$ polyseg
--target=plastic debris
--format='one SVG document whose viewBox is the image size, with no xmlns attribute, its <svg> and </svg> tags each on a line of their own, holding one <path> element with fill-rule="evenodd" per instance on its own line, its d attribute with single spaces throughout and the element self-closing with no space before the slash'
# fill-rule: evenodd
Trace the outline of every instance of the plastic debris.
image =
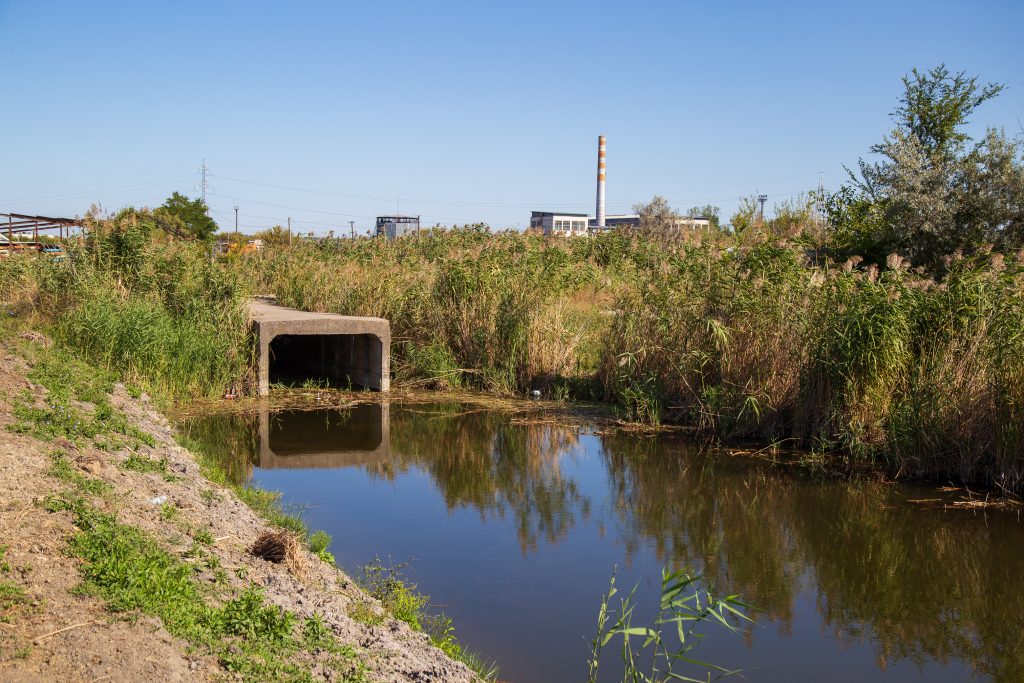
<svg viewBox="0 0 1024 683">
<path fill-rule="evenodd" d="M 165 495 L 161 495 L 154 498 L 148 502 L 152 505 L 161 505 L 167 502 L 169 496 Z"/>
</svg>

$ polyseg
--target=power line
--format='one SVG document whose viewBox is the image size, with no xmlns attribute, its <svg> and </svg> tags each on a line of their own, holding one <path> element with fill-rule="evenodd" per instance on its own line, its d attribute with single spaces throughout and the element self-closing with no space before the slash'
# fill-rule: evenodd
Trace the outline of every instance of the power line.
<svg viewBox="0 0 1024 683">
<path fill-rule="evenodd" d="M 443 205 L 494 208 L 526 208 L 543 204 L 550 207 L 554 204 L 556 208 L 582 205 L 580 201 L 548 198 L 523 198 L 511 201 L 507 200 L 486 201 L 476 200 L 455 200 L 412 198 L 406 196 L 405 201 L 409 204 Z M 234 177 L 216 175 L 217 178 L 228 181 L 299 192 L 380 201 L 391 201 L 396 196 L 383 193 L 366 194 L 323 190 L 251 180 Z M 741 190 L 753 183 L 737 183 L 701 188 L 688 188 L 693 192 L 730 188 Z M 800 177 L 809 177 L 811 173 L 801 173 L 776 178 L 762 179 L 761 182 L 773 182 Z M 719 197 L 692 199 L 683 201 L 698 201 L 735 199 L 733 195 Z"/>
<path fill-rule="evenodd" d="M 86 190 L 54 195 L 41 195 L 18 198 L 8 198 L 0 200 L 4 202 L 19 202 L 46 201 L 77 198 L 83 196 L 102 194 L 139 189 L 145 189 L 172 181 L 190 178 L 190 174 L 136 183 L 130 185 L 110 187 L 91 190 Z"/>
</svg>

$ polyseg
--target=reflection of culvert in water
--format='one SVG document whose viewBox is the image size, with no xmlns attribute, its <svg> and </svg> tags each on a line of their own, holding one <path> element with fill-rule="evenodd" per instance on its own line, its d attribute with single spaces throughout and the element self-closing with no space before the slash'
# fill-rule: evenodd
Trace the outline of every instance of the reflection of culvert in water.
<svg viewBox="0 0 1024 683">
<path fill-rule="evenodd" d="M 260 416 L 260 442 L 259 463 L 260 469 L 328 469 L 348 467 L 385 465 L 390 459 L 390 405 L 384 403 L 359 405 L 346 410 L 330 410 L 267 412 Z"/>
</svg>

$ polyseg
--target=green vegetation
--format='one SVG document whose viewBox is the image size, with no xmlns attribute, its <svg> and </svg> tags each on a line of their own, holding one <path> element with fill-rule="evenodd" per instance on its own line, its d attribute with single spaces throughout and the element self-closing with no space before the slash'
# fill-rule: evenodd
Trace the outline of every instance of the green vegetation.
<svg viewBox="0 0 1024 683">
<path fill-rule="evenodd" d="M 167 465 L 166 460 L 162 459 L 158 460 L 137 454 L 132 454 L 120 464 L 125 469 L 146 473 L 159 473 L 163 474 L 167 472 Z"/>
<path fill-rule="evenodd" d="M 1008 138 L 1003 130 L 988 128 L 982 140 L 975 143 L 963 129 L 979 106 L 999 95 L 1006 86 L 995 83 L 984 84 L 962 72 L 953 74 L 943 65 L 924 72 L 915 69 L 903 79 L 904 93 L 893 115 L 895 128 L 871 150 L 880 161 L 860 161 L 857 174 L 851 173 L 851 183 L 829 201 L 833 248 L 881 264 L 893 252 L 940 273 L 948 256 L 958 251 L 970 254 L 993 245 L 1008 252 L 1024 247 L 1024 168 L 1021 139 Z"/>
<path fill-rule="evenodd" d="M 7 611 L 14 606 L 25 602 L 26 596 L 24 589 L 10 581 L 4 580 L 0 580 L 0 621 L 2 621 Z"/>
<path fill-rule="evenodd" d="M 611 607 L 612 598 L 618 593 L 613 576 L 608 592 L 602 598 L 598 616 L 598 628 L 592 646 L 588 683 L 597 683 L 602 651 L 616 638 L 621 638 L 622 680 L 638 683 L 666 683 L 670 681 L 708 681 L 713 674 L 719 676 L 739 673 L 716 665 L 694 659 L 691 654 L 706 634 L 699 630 L 706 623 L 717 624 L 732 632 L 738 632 L 733 621 L 750 619 L 740 610 L 745 606 L 734 596 L 717 598 L 702 586 L 701 578 L 683 570 L 672 572 L 663 569 L 659 607 L 652 626 L 635 626 L 633 620 L 636 604 L 634 598 L 636 587 L 624 598 L 620 598 L 618 608 Z M 692 678 L 679 672 L 679 666 L 702 670 L 705 675 L 703 679 Z"/>
<path fill-rule="evenodd" d="M 88 438 L 97 447 L 109 450 L 124 446 L 155 445 L 153 438 L 130 425 L 126 417 L 110 405 L 108 393 L 112 388 L 113 382 L 109 374 L 96 369 L 64 352 L 56 349 L 39 349 L 32 353 L 33 366 L 28 375 L 29 379 L 47 388 L 48 394 L 44 405 L 38 405 L 27 391 L 15 398 L 13 413 L 18 420 L 7 427 L 14 433 L 27 433 L 47 441 L 62 437 L 74 443 Z"/>
<path fill-rule="evenodd" d="M 50 509 L 71 511 L 80 532 L 71 540 L 71 551 L 83 560 L 83 591 L 103 598 L 111 611 L 123 613 L 140 612 L 159 617 L 169 632 L 186 640 L 201 651 L 215 655 L 226 669 L 248 680 L 312 681 L 308 663 L 300 655 L 328 651 L 343 657 L 331 661 L 345 664 L 338 673 L 346 680 L 363 680 L 362 669 L 353 650 L 336 642 L 325 628 L 314 641 L 308 635 L 310 628 L 303 628 L 294 614 L 266 604 L 259 588 L 250 587 L 218 604 L 216 595 L 209 595 L 192 577 L 193 567 L 168 553 L 154 540 L 134 527 L 118 524 L 112 515 L 99 511 L 85 500 L 71 493 L 50 501 Z"/>
<path fill-rule="evenodd" d="M 129 615 L 138 612 L 159 617 L 169 632 L 188 641 L 197 650 L 215 655 L 226 669 L 246 680 L 310 681 L 313 662 L 323 652 L 331 656 L 316 660 L 349 682 L 366 680 L 355 650 L 336 641 L 321 621 L 299 623 L 296 615 L 265 603 L 259 588 L 251 587 L 239 592 L 224 594 L 226 582 L 214 558 L 208 558 L 204 565 L 220 576 L 216 591 L 205 588 L 192 576 L 198 568 L 167 552 L 158 541 L 137 528 L 116 522 L 115 515 L 101 510 L 90 501 L 92 496 L 105 495 L 111 489 L 107 484 L 84 476 L 72 467 L 63 452 L 55 450 L 50 474 L 70 487 L 46 500 L 47 511 L 69 511 L 78 530 L 70 542 L 70 551 L 84 561 L 81 591 L 101 597 L 111 611 Z M 0 582 L 0 613 L 24 599 L 23 590 L 8 582 Z M 167 521 L 177 515 L 177 509 L 166 504 L 159 513 Z M 213 543 L 209 531 L 196 531 L 196 542 Z M 202 557 L 203 553 L 194 548 L 189 554 Z"/>
<path fill-rule="evenodd" d="M 319 530 L 309 535 L 308 541 L 310 550 L 315 554 L 323 561 L 333 565 L 337 564 L 334 557 L 328 549 L 332 541 L 331 535 L 321 530 Z"/>
<path fill-rule="evenodd" d="M 175 191 L 170 198 L 160 207 L 153 212 L 158 226 L 164 231 L 172 235 L 179 237 L 191 236 L 203 240 L 210 239 L 217 230 L 216 222 L 208 216 L 208 208 L 202 199 L 191 200 Z"/>
<path fill-rule="evenodd" d="M 409 625 L 413 630 L 427 633 L 435 645 L 449 656 L 466 664 L 485 681 L 496 681 L 498 673 L 497 662 L 487 662 L 475 653 L 465 650 L 455 636 L 455 630 L 451 620 L 442 613 L 433 614 L 430 609 L 430 597 L 418 592 L 416 585 L 403 578 L 402 571 L 407 564 L 385 566 L 380 558 L 376 557 L 362 569 L 361 586 L 373 597 L 379 600 L 388 615 Z M 368 624 L 382 624 L 383 616 L 369 603 L 357 603 L 350 609 L 349 616 L 355 620 Z"/>
</svg>

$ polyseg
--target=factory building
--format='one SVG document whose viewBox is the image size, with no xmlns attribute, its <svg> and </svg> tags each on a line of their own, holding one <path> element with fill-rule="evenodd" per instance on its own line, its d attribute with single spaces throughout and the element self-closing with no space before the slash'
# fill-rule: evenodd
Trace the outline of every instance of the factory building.
<svg viewBox="0 0 1024 683">
<path fill-rule="evenodd" d="M 532 211 L 530 221 L 530 228 L 544 231 L 543 235 L 554 235 L 569 236 L 586 235 L 588 231 L 588 215 L 584 213 L 568 213 Z"/>
<path fill-rule="evenodd" d="M 590 218 L 589 227 L 591 232 L 601 232 L 623 227 L 631 227 L 635 228 L 640 226 L 640 216 L 637 214 L 607 215 L 604 228 L 598 228 L 596 219 Z M 678 230 L 705 230 L 711 227 L 711 222 L 709 218 L 701 216 L 678 217 L 673 226 Z"/>
<path fill-rule="evenodd" d="M 635 228 L 640 226 L 641 218 L 636 214 L 606 215 L 606 139 L 602 134 L 598 139 L 597 180 L 595 214 L 593 218 L 584 213 L 574 213 L 535 211 L 531 212 L 530 229 L 542 231 L 544 235 L 576 236 L 601 233 L 619 228 Z M 711 227 L 711 221 L 706 217 L 679 217 L 671 227 L 678 231 L 693 230 L 705 230 Z"/>
<path fill-rule="evenodd" d="M 380 216 L 376 218 L 375 231 L 376 237 L 385 236 L 389 239 L 394 239 L 401 236 L 415 234 L 420 231 L 420 217 L 398 215 L 394 216 Z"/>
</svg>

